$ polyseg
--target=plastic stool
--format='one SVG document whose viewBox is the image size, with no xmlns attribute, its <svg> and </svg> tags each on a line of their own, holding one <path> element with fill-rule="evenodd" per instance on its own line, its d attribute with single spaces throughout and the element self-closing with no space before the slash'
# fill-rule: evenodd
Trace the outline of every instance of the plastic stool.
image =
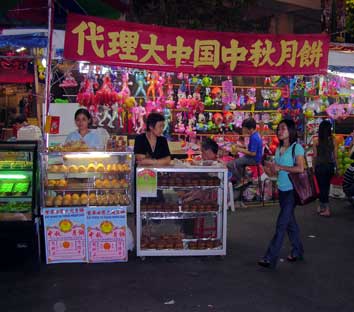
<svg viewBox="0 0 354 312">
<path fill-rule="evenodd" d="M 257 179 L 258 189 L 260 197 L 260 202 L 262 202 L 262 188 L 261 173 L 261 169 L 260 164 L 255 164 L 257 165 L 247 165 L 245 168 L 245 169 L 250 168 L 256 168 L 257 172 Z"/>
</svg>

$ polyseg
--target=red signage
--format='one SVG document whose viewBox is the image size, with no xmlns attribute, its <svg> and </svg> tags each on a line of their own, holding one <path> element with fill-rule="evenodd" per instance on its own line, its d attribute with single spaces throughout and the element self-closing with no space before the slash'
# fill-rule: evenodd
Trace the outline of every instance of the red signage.
<svg viewBox="0 0 354 312">
<path fill-rule="evenodd" d="M 67 21 L 64 52 L 64 58 L 73 60 L 89 61 L 93 63 L 171 72 L 200 73 L 219 75 L 260 75 L 323 74 L 327 73 L 329 43 L 329 36 L 322 34 L 300 35 L 285 35 L 253 34 L 188 30 L 150 25 L 139 24 L 78 15 L 70 14 Z"/>
</svg>

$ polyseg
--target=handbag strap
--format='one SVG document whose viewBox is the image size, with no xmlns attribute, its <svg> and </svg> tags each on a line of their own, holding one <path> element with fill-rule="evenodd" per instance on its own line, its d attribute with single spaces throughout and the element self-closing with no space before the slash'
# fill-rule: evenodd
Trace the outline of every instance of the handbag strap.
<svg viewBox="0 0 354 312">
<path fill-rule="evenodd" d="M 293 144 L 292 148 L 292 152 L 293 164 L 295 167 L 296 163 L 295 150 L 297 143 L 296 143 L 294 144 Z M 309 168 L 306 156 L 306 153 L 304 153 L 304 157 L 305 165 L 306 167 L 304 168 Z"/>
<path fill-rule="evenodd" d="M 293 162 L 293 166 L 297 165 L 296 164 L 295 152 L 296 144 L 297 143 L 293 144 L 292 149 L 292 154 Z"/>
</svg>

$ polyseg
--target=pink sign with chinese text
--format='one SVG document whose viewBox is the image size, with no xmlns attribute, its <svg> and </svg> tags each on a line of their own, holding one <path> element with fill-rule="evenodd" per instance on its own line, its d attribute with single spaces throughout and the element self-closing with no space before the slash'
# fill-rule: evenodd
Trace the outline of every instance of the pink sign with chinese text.
<svg viewBox="0 0 354 312">
<path fill-rule="evenodd" d="M 121 207 L 101 207 L 97 208 L 87 208 L 86 215 L 87 219 L 87 238 L 88 258 L 88 262 L 118 262 L 127 261 L 128 257 L 126 245 L 126 229 L 127 225 L 126 220 L 126 209 Z"/>
<path fill-rule="evenodd" d="M 45 243 L 46 251 L 46 260 L 48 264 L 52 263 L 73 262 L 87 262 L 86 241 L 85 232 L 86 234 L 85 209 L 83 208 L 74 207 L 72 208 L 65 208 L 59 209 L 47 208 L 43 210 Z"/>
</svg>

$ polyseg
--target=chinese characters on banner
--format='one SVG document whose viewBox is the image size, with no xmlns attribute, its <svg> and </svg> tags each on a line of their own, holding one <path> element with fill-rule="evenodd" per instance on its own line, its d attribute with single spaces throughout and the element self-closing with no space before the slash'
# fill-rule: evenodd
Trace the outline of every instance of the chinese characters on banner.
<svg viewBox="0 0 354 312">
<path fill-rule="evenodd" d="M 112 262 L 127 261 L 128 258 L 126 244 L 126 229 L 127 225 L 126 218 L 126 212 L 125 208 L 115 207 L 101 207 L 97 208 L 87 208 L 87 238 L 88 262 Z"/>
<path fill-rule="evenodd" d="M 100 64 L 116 65 L 153 70 L 222 75 L 270 75 L 282 73 L 283 75 L 300 74 L 327 74 L 329 37 L 323 34 L 299 35 L 285 35 L 253 34 L 218 32 L 183 30 L 176 28 L 163 27 L 152 25 L 147 25 L 102 19 L 94 17 L 69 14 L 67 23 L 64 52 L 64 58 L 72 60 L 82 60 Z"/>
<path fill-rule="evenodd" d="M 86 243 L 85 208 L 76 208 L 50 209 L 44 209 L 43 212 L 45 234 L 46 258 L 47 263 L 80 262 L 87 262 Z"/>
</svg>

